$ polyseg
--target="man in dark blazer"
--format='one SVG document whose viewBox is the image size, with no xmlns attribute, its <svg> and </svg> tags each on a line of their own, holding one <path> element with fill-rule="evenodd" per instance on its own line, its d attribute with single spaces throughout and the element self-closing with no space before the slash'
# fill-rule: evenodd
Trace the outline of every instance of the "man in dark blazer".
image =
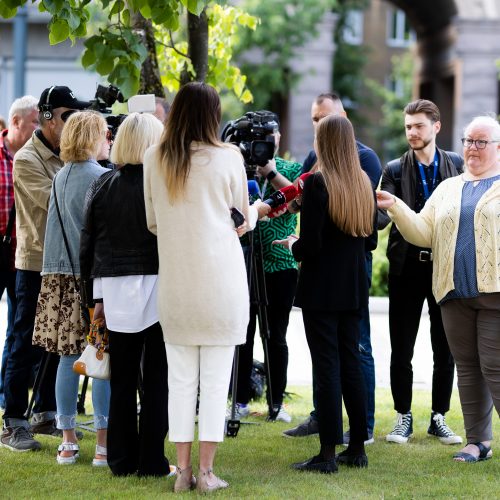
<svg viewBox="0 0 500 500">
<path fill-rule="evenodd" d="M 418 248 L 406 242 L 394 223 L 391 228 L 387 250 L 389 262 L 389 322 L 391 346 L 391 364 L 390 369 L 391 387 L 397 418 L 394 428 L 386 437 L 387 442 L 406 443 L 413 433 L 413 420 L 411 412 L 413 373 L 411 363 L 424 300 L 428 303 L 430 319 L 430 330 L 434 361 L 432 391 L 432 410 L 428 434 L 436 437 L 444 444 L 457 444 L 463 441 L 446 424 L 444 415 L 449 409 L 454 373 L 454 362 L 448 346 L 442 322 L 440 308 L 432 295 L 432 253 L 430 249 Z M 410 148 L 402 157 L 388 163 L 382 177 L 381 188 L 399 197 L 412 209 L 419 212 L 438 184 L 445 179 L 462 173 L 463 158 L 456 154 L 436 148 L 436 137 L 441 127 L 439 110 L 433 102 L 420 99 L 408 104 L 404 110 L 406 135 Z M 390 220 L 384 212 L 379 211 L 379 230 L 388 225 Z"/>
</svg>

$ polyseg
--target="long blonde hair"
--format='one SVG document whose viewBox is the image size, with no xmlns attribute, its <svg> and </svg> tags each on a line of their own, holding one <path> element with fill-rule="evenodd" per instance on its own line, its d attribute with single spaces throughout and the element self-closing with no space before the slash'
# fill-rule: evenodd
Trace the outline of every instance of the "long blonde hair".
<svg viewBox="0 0 500 500">
<path fill-rule="evenodd" d="M 174 99 L 165 126 L 159 147 L 159 153 L 162 170 L 164 174 L 168 193 L 172 203 L 181 197 L 184 192 L 190 169 L 191 157 L 191 143 L 196 142 L 216 146 L 222 145 L 218 138 L 218 131 L 221 118 L 221 106 L 219 96 L 214 88 L 204 83 L 196 82 L 191 82 L 181 87 Z"/>
<path fill-rule="evenodd" d="M 349 120 L 342 116 L 336 116 L 330 115 L 321 120 L 318 126 L 316 136 L 316 143 L 318 159 L 318 171 L 322 174 L 329 197 L 329 214 L 336 225 L 345 233 L 355 237 L 365 237 L 370 235 L 373 230 L 375 203 L 373 192 L 369 178 L 361 168 L 353 128 Z"/>
</svg>

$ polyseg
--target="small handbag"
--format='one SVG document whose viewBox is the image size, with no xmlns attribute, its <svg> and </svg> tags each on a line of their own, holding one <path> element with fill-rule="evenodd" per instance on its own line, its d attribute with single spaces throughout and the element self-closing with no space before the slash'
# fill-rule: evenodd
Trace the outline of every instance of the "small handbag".
<svg viewBox="0 0 500 500">
<path fill-rule="evenodd" d="M 81 355 L 73 364 L 73 371 L 81 375 L 99 379 L 110 380 L 110 363 L 108 349 L 108 332 L 104 320 L 100 318 L 91 323 L 87 339 L 88 343 Z"/>
</svg>

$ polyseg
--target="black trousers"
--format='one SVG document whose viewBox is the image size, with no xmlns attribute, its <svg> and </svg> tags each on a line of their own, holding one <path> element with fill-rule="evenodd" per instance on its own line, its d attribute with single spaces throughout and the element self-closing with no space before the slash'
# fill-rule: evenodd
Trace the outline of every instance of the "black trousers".
<svg viewBox="0 0 500 500">
<path fill-rule="evenodd" d="M 411 410 L 413 377 L 412 361 L 424 300 L 427 300 L 430 318 L 430 331 L 433 354 L 432 410 L 444 414 L 449 410 L 454 374 L 454 361 L 449 348 L 442 321 L 440 308 L 437 304 L 432 293 L 432 262 L 421 262 L 415 257 L 408 255 L 400 277 L 389 273 L 389 318 L 391 349 L 391 362 L 390 369 L 391 387 L 395 410 L 400 413 L 407 413 Z"/>
<path fill-rule="evenodd" d="M 108 456 L 108 464 L 113 474 L 118 475 L 132 474 L 161 476 L 169 474 L 169 462 L 164 453 L 164 443 L 168 430 L 168 398 L 167 361 L 164 341 L 160 324 L 156 323 L 147 329 L 137 333 L 125 333 L 110 331 L 109 345 L 111 376 L 111 393 L 107 440 Z M 139 422 L 137 422 L 137 388 L 143 350 L 144 354 L 142 378 L 143 392 Z"/>
<path fill-rule="evenodd" d="M 319 428 L 320 444 L 329 446 L 343 443 L 342 407 L 342 396 L 348 414 L 351 442 L 355 444 L 362 443 L 368 438 L 367 426 L 365 384 L 362 371 L 359 348 L 359 333 L 360 313 L 356 311 L 320 311 L 303 309 L 302 312 L 306 336 L 311 355 L 316 399 L 316 410 Z"/>
<path fill-rule="evenodd" d="M 295 294 L 298 273 L 295 268 L 271 273 L 265 273 L 266 291 L 268 300 L 267 313 L 270 336 L 268 341 L 269 360 L 273 405 L 281 405 L 287 382 L 288 350 L 286 339 L 287 328 L 289 323 L 289 317 Z M 247 331 L 246 344 L 239 346 L 239 360 L 237 390 L 237 402 L 247 404 L 250 398 L 250 379 L 253 361 L 253 352 L 258 306 L 252 302 L 250 309 L 250 319 Z"/>
</svg>

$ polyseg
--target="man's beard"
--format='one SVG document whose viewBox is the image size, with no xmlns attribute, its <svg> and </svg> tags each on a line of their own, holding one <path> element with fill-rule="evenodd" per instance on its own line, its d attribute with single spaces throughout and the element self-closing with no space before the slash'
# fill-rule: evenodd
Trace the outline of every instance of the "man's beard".
<svg viewBox="0 0 500 500">
<path fill-rule="evenodd" d="M 424 149 L 432 142 L 432 139 L 428 139 L 426 140 L 422 139 L 420 140 L 424 143 L 422 144 L 424 145 L 416 147 L 412 147 L 410 143 L 410 146 L 414 152 L 415 151 L 416 151 Z"/>
</svg>

